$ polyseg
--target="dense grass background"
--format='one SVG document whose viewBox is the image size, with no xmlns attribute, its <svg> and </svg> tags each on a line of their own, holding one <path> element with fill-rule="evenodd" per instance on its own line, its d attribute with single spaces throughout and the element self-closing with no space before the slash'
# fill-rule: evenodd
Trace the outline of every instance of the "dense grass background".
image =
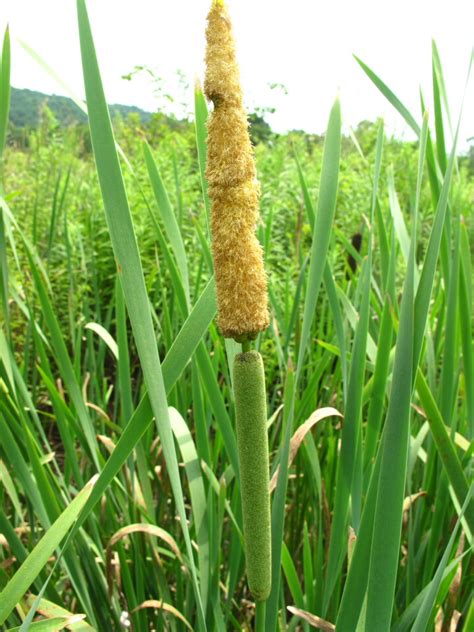
<svg viewBox="0 0 474 632">
<path fill-rule="evenodd" d="M 39 629 L 119 630 L 128 619 L 134 630 L 251 629 L 255 610 L 245 582 L 232 389 L 229 366 L 240 345 L 221 338 L 214 325 L 215 305 L 208 225 L 209 204 L 204 180 L 206 104 L 197 88 L 195 122 L 172 129 L 159 115 L 144 126 L 136 117 L 114 120 L 114 144 L 84 4 L 78 1 L 84 73 L 92 139 L 84 126 L 59 127 L 46 108 L 38 128 L 10 138 L 3 155 L 0 236 L 1 295 L 0 368 L 0 621 L 8 629 L 21 625 L 31 606 L 30 617 L 49 618 Z M 474 624 L 472 573 L 473 503 L 469 501 L 474 415 L 474 372 L 472 334 L 472 247 L 474 179 L 467 160 L 456 156 L 457 113 L 449 113 L 438 53 L 433 47 L 433 117 L 407 112 L 370 68 L 361 67 L 411 126 L 419 141 L 408 143 L 385 137 L 382 122 L 361 125 L 353 136 L 341 136 L 340 105 L 335 102 L 324 139 L 295 132 L 256 143 L 256 158 L 262 189 L 260 236 L 268 272 L 272 323 L 255 344 L 264 357 L 267 381 L 272 484 L 273 590 L 267 606 L 266 630 L 327 629 L 337 621 L 337 630 L 470 630 Z M 7 134 L 9 50 L 6 36 L 1 65 L 0 149 Z M 351 244 L 354 233 L 363 235 L 360 253 Z M 85 504 L 85 508 L 66 541 L 64 536 Z M 70 620 L 71 613 L 85 613 L 85 621 Z M 100 471 L 96 485 L 86 483 Z"/>
</svg>

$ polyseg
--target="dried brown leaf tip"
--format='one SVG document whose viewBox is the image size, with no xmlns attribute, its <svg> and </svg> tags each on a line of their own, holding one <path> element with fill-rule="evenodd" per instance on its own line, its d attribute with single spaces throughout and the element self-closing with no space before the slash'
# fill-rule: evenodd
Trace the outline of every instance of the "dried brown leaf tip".
<svg viewBox="0 0 474 632">
<path fill-rule="evenodd" d="M 208 150 L 206 175 L 212 207 L 211 225 L 213 254 L 216 280 L 218 311 L 218 325 L 223 335 L 241 341 L 253 338 L 269 325 L 267 286 L 262 249 L 255 232 L 259 216 L 259 185 L 256 179 L 255 161 L 248 130 L 248 122 L 243 105 L 239 69 L 236 61 L 234 40 L 228 12 L 223 0 L 215 0 L 208 15 L 206 59 L 205 94 L 215 105 L 208 122 Z"/>
</svg>

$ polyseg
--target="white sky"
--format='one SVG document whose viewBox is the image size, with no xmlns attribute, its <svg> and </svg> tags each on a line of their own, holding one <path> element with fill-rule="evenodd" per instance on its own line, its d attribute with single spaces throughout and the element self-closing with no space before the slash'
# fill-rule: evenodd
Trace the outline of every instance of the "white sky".
<svg viewBox="0 0 474 632">
<path fill-rule="evenodd" d="M 435 38 L 442 59 L 453 119 L 457 117 L 474 40 L 474 0 L 337 0 L 227 0 L 234 26 L 246 102 L 249 108 L 271 106 L 278 110 L 266 118 L 277 131 L 298 128 L 317 133 L 324 131 L 330 107 L 336 93 L 340 91 L 345 126 L 355 125 L 361 120 L 384 116 L 388 130 L 410 137 L 399 117 L 371 83 L 352 57 L 353 52 L 374 69 L 419 119 L 419 85 L 423 88 L 426 100 L 431 104 L 431 37 Z M 110 103 L 133 104 L 152 111 L 158 107 L 150 81 L 145 76 L 126 81 L 120 78 L 138 65 L 147 65 L 164 80 L 165 87 L 178 101 L 182 100 L 176 76 L 178 68 L 183 71 L 191 86 L 185 98 L 191 103 L 194 78 L 203 76 L 204 35 L 205 19 L 211 0 L 88 0 L 88 8 L 107 97 Z M 75 0 L 0 0 L 0 29 L 9 21 L 12 34 L 12 85 L 63 95 L 65 91 L 16 43 L 15 38 L 23 40 L 41 56 L 80 97 L 83 89 Z M 468 91 L 460 142 L 465 149 L 467 137 L 474 136 L 474 80 L 472 76 Z M 289 92 L 270 90 L 269 83 L 283 83 Z"/>
</svg>

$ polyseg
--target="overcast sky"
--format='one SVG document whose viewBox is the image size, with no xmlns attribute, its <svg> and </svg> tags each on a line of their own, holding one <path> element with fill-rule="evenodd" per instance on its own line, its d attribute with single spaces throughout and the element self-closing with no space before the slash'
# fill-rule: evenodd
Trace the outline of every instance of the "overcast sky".
<svg viewBox="0 0 474 632">
<path fill-rule="evenodd" d="M 474 0 L 468 0 L 333 0 L 329 1 L 293 0 L 227 0 L 234 27 L 247 107 L 276 107 L 276 113 L 266 118 L 277 131 L 298 128 L 317 133 L 324 131 L 331 104 L 339 89 L 345 125 L 355 126 L 360 120 L 384 116 L 388 130 L 408 137 L 400 118 L 363 73 L 352 57 L 353 52 L 371 66 L 419 119 L 419 85 L 431 104 L 431 38 L 435 38 L 441 55 L 453 117 L 457 117 L 474 40 Z M 120 78 L 138 65 L 147 65 L 161 78 L 164 91 L 172 94 L 178 103 L 186 99 L 191 104 L 194 79 L 203 76 L 204 32 L 209 0 L 88 0 L 88 8 L 108 102 L 132 104 L 154 111 L 159 105 L 152 82 L 145 73 L 128 82 Z M 64 94 L 64 90 L 16 43 L 16 38 L 24 41 L 40 55 L 80 97 L 84 94 L 74 0 L 0 0 L 0 28 L 9 21 L 12 34 L 12 84 L 17 87 L 34 89 L 49 93 Z M 474 135 L 474 77 L 467 94 L 461 140 L 465 148 L 467 138 Z M 175 73 L 182 71 L 191 88 L 183 93 Z M 287 92 L 279 88 L 271 90 L 269 84 L 283 84 Z"/>
</svg>

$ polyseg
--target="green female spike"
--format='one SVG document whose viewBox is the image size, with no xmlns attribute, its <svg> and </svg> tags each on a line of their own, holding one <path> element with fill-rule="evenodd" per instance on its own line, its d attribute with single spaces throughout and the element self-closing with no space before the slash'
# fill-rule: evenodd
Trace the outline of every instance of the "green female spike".
<svg viewBox="0 0 474 632">
<path fill-rule="evenodd" d="M 271 524 L 269 486 L 269 466 L 265 382 L 263 362 L 259 353 L 254 350 L 238 354 L 235 358 L 233 372 L 236 413 L 236 423 L 240 473 L 241 498 L 243 514 L 245 549 L 247 576 L 249 587 L 256 601 L 263 601 L 268 598 L 271 588 Z"/>
</svg>

